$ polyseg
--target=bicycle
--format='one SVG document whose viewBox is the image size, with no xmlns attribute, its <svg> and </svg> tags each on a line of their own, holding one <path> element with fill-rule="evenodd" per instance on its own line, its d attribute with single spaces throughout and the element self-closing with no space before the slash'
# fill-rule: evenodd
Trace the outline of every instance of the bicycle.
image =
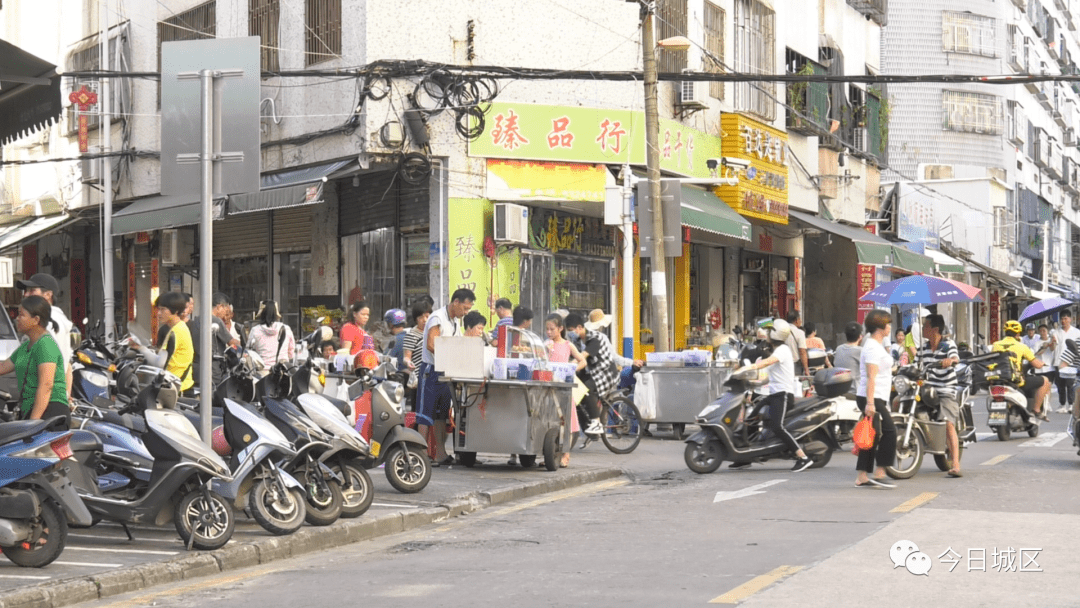
<svg viewBox="0 0 1080 608">
<path fill-rule="evenodd" d="M 614 393 L 608 398 L 601 398 L 600 419 L 605 431 L 600 435 L 600 439 L 611 452 L 618 454 L 627 454 L 632 452 L 639 444 L 643 434 L 644 424 L 641 420 L 640 412 L 629 397 L 622 393 Z M 577 441 L 575 434 L 571 444 L 571 450 Z M 593 439 L 589 438 L 582 447 L 583 450 Z"/>
</svg>

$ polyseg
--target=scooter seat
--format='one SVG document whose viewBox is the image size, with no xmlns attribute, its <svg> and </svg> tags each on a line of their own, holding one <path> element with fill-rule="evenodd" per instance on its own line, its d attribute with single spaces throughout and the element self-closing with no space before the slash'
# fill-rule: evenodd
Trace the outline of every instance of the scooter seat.
<svg viewBox="0 0 1080 608">
<path fill-rule="evenodd" d="M 101 440 L 94 432 L 79 430 L 74 430 L 69 441 L 69 447 L 74 453 L 87 452 L 99 452 L 103 450 L 103 445 Z"/>
<path fill-rule="evenodd" d="M 127 414 L 122 415 L 112 411 L 103 413 L 103 421 L 117 425 L 137 433 L 146 433 L 148 429 L 146 425 L 145 419 Z"/>
<path fill-rule="evenodd" d="M 829 400 L 829 398 L 820 396 L 815 396 L 801 399 L 797 399 L 792 407 L 788 412 L 789 417 L 794 414 L 807 411 L 816 407 Z"/>
<path fill-rule="evenodd" d="M 48 429 L 55 422 L 56 418 L 43 420 L 26 420 L 0 423 L 0 444 L 7 444 L 34 436 Z"/>
</svg>

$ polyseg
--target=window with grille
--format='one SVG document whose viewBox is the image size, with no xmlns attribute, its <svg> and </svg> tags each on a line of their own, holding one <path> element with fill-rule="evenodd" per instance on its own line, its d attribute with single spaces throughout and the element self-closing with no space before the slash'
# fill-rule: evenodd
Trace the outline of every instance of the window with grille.
<svg viewBox="0 0 1080 608">
<path fill-rule="evenodd" d="M 657 2 L 656 15 L 656 40 L 660 41 L 670 37 L 687 35 L 687 0 L 661 0 Z M 662 50 L 658 54 L 660 72 L 678 73 L 687 68 L 687 51 L 678 51 Z"/>
<path fill-rule="evenodd" d="M 707 57 L 704 63 L 705 71 L 711 73 L 723 73 L 724 49 L 724 35 L 725 13 L 723 9 L 706 0 L 704 14 L 704 46 L 711 58 Z M 724 82 L 711 82 L 710 87 L 710 95 L 719 100 L 724 99 Z"/>
<path fill-rule="evenodd" d="M 340 57 L 341 53 L 342 33 L 342 17 L 341 0 L 305 0 L 306 4 L 305 55 L 305 65 L 308 66 Z"/>
<path fill-rule="evenodd" d="M 999 135 L 1003 130 L 1003 118 L 1000 100 L 997 96 L 961 91 L 943 91 L 943 130 Z"/>
<path fill-rule="evenodd" d="M 216 38 L 216 1 L 212 0 L 203 4 L 158 22 L 157 26 L 158 42 L 157 65 L 159 73 L 161 69 L 161 45 L 166 42 L 185 41 Z M 160 108 L 160 81 L 158 87 L 158 104 Z"/>
<path fill-rule="evenodd" d="M 983 16 L 965 12 L 943 11 L 942 19 L 943 50 L 947 52 L 963 53 L 989 57 L 996 57 L 995 35 L 995 19 Z"/>
<path fill-rule="evenodd" d="M 93 71 L 101 69 L 100 40 L 98 35 L 94 35 L 83 42 L 72 52 L 68 60 L 68 72 Z M 126 29 L 110 34 L 109 45 L 110 71 L 127 71 L 128 66 L 122 64 L 127 62 Z M 122 98 L 126 96 L 121 89 L 130 86 L 124 79 L 114 79 L 110 84 L 110 112 L 115 119 L 123 120 Z M 95 78 L 73 78 L 71 84 L 71 90 L 77 90 L 84 86 L 101 96 L 100 80 Z M 88 128 L 92 130 L 97 129 L 101 122 L 102 110 L 100 102 L 86 111 Z M 78 131 L 77 116 L 78 112 L 74 103 L 67 108 L 67 123 L 68 133 L 72 134 Z"/>
<path fill-rule="evenodd" d="M 280 11 L 279 0 L 249 0 L 249 35 L 261 37 L 261 70 L 266 71 L 279 71 L 278 49 L 279 45 L 279 21 Z"/>
<path fill-rule="evenodd" d="M 757 0 L 736 0 L 734 6 L 734 27 L 735 71 L 753 74 L 774 74 L 775 15 L 772 9 Z M 769 122 L 775 118 L 775 84 L 771 82 L 735 82 L 735 107 L 739 111 L 755 115 Z"/>
</svg>

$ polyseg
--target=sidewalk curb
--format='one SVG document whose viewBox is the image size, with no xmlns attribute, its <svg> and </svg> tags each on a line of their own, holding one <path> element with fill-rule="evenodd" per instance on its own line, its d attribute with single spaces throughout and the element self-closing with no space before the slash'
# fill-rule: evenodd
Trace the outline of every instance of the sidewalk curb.
<svg viewBox="0 0 1080 608">
<path fill-rule="evenodd" d="M 268 563 L 290 557 L 400 533 L 511 501 L 545 494 L 623 476 L 624 472 L 620 468 L 608 467 L 571 473 L 562 477 L 529 482 L 456 496 L 435 507 L 385 514 L 374 518 L 364 517 L 353 520 L 341 520 L 327 527 L 305 527 L 290 536 L 264 538 L 243 543 L 232 541 L 221 549 L 210 552 L 194 552 L 164 561 L 137 565 L 92 575 L 47 582 L 0 593 L 0 608 L 53 608 L 106 598 L 159 585 L 197 578 Z"/>
</svg>

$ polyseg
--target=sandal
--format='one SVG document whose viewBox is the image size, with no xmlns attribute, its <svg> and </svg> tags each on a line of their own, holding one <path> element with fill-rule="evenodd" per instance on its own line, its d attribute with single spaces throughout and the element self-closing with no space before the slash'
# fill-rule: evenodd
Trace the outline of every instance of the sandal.
<svg viewBox="0 0 1080 608">
<path fill-rule="evenodd" d="M 947 476 L 951 478 L 958 478 L 963 477 L 963 476 L 961 472 L 957 470 L 950 470 L 947 472 Z"/>
<path fill-rule="evenodd" d="M 561 459 L 559 464 L 560 468 L 567 468 L 569 464 L 570 457 L 569 453 L 564 453 Z"/>
</svg>

